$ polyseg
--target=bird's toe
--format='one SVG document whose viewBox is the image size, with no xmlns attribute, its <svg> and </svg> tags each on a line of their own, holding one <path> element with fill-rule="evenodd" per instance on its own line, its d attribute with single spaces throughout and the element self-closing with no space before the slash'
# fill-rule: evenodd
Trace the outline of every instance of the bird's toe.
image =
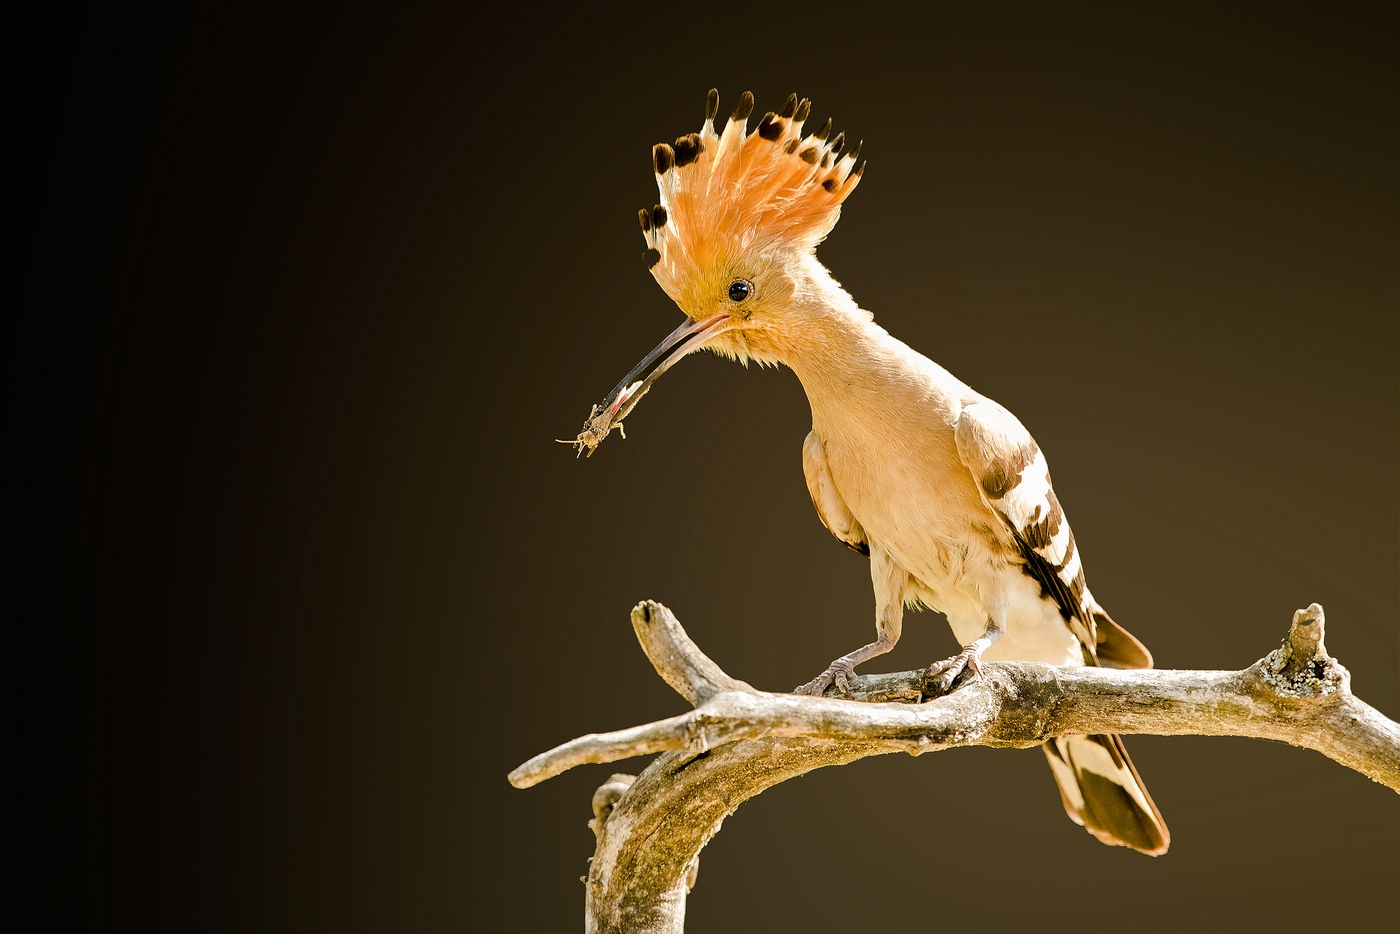
<svg viewBox="0 0 1400 934">
<path fill-rule="evenodd" d="M 976 653 L 965 650 L 957 655 L 933 663 L 925 671 L 923 676 L 925 693 L 933 697 L 949 693 L 953 689 L 969 682 L 984 680 L 979 659 Z"/>
<path fill-rule="evenodd" d="M 828 670 L 810 681 L 794 689 L 793 694 L 815 696 L 821 696 L 834 679 L 834 673 Z"/>
<path fill-rule="evenodd" d="M 854 667 L 852 663 L 841 660 L 837 660 L 816 678 L 795 689 L 793 693 L 820 697 L 834 683 L 839 695 L 849 697 L 852 692 L 851 678 L 854 674 Z"/>
</svg>

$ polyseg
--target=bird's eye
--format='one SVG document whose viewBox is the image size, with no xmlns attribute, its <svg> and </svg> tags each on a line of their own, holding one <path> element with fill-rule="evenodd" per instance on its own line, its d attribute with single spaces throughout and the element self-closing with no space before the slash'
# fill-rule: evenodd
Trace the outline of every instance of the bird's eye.
<svg viewBox="0 0 1400 934">
<path fill-rule="evenodd" d="M 735 281 L 730 284 L 728 292 L 729 299 L 734 302 L 741 302 L 748 298 L 752 291 L 752 285 L 748 281 L 740 279 Z"/>
</svg>

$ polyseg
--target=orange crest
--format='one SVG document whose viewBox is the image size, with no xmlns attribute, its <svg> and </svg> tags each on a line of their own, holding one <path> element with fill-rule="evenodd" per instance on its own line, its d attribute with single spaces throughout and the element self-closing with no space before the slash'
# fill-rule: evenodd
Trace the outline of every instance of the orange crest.
<svg viewBox="0 0 1400 934">
<path fill-rule="evenodd" d="M 718 110 L 718 92 L 711 89 L 701 130 L 652 149 L 661 203 L 638 214 L 649 247 L 645 258 L 655 278 L 668 293 L 676 294 L 682 278 L 692 271 L 711 268 L 727 258 L 772 248 L 813 250 L 836 224 L 843 201 L 856 188 L 865 166 L 856 167 L 860 146 L 843 155 L 844 133 L 831 138 L 831 121 L 804 137 L 800 131 L 810 111 L 809 101 L 790 95 L 780 113 L 766 113 L 751 134 L 746 127 L 755 99 L 745 91 L 719 135 L 712 124 Z"/>
</svg>

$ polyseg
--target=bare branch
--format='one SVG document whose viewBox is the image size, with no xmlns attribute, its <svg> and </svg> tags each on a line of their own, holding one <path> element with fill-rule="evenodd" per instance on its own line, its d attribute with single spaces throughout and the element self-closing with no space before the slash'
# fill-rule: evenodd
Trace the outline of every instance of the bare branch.
<svg viewBox="0 0 1400 934">
<path fill-rule="evenodd" d="M 694 712 L 606 734 L 587 734 L 531 759 L 511 772 L 509 781 L 518 788 L 526 788 L 578 765 L 603 763 L 685 747 L 687 731 Z"/>
<path fill-rule="evenodd" d="M 637 779 L 616 774 L 595 796 L 593 825 L 599 841 L 588 879 L 588 931 L 681 932 L 686 894 L 694 879 L 700 849 L 737 805 L 772 785 L 820 767 L 891 752 L 918 754 L 958 746 L 1026 747 L 1066 734 L 1104 733 L 1244 736 L 1277 740 L 1313 749 L 1400 792 L 1400 726 L 1351 694 L 1349 672 L 1324 651 L 1324 611 L 1316 604 L 1297 612 L 1280 647 L 1241 671 L 1181 671 L 1060 668 L 1030 662 L 984 663 L 985 680 L 932 700 L 924 700 L 922 672 L 855 677 L 852 699 L 767 693 L 729 677 L 691 641 L 668 608 L 646 601 L 632 611 L 634 630 L 658 673 L 696 707 L 686 714 L 620 731 L 580 737 L 529 760 L 510 774 L 512 785 L 528 787 L 578 765 L 664 752 Z"/>
<path fill-rule="evenodd" d="M 727 690 L 753 690 L 750 686 L 729 676 L 690 639 L 668 607 L 654 601 L 643 601 L 633 608 L 631 615 L 632 625 L 643 650 L 657 672 L 667 683 L 694 706 L 714 694 Z"/>
</svg>

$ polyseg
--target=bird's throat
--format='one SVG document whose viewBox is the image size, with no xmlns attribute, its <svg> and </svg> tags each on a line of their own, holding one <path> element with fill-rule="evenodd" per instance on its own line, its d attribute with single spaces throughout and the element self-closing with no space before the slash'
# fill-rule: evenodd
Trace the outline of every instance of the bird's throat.
<svg viewBox="0 0 1400 934">
<path fill-rule="evenodd" d="M 818 266 L 812 278 L 796 294 L 802 327 L 784 341 L 781 362 L 796 372 L 810 403 L 814 426 L 822 436 L 842 435 L 865 442 L 880 437 L 888 425 L 906 423 L 912 413 L 946 402 L 945 396 L 956 394 L 963 385 L 940 367 L 887 332 L 840 287 L 825 269 Z"/>
<path fill-rule="evenodd" d="M 903 368 L 900 349 L 908 350 L 857 308 L 830 307 L 812 311 L 807 318 L 809 323 L 800 337 L 789 342 L 782 360 L 797 375 L 811 404 L 815 421 L 826 421 L 836 413 L 853 411 L 878 412 L 884 408 L 881 400 L 888 398 Z"/>
</svg>

